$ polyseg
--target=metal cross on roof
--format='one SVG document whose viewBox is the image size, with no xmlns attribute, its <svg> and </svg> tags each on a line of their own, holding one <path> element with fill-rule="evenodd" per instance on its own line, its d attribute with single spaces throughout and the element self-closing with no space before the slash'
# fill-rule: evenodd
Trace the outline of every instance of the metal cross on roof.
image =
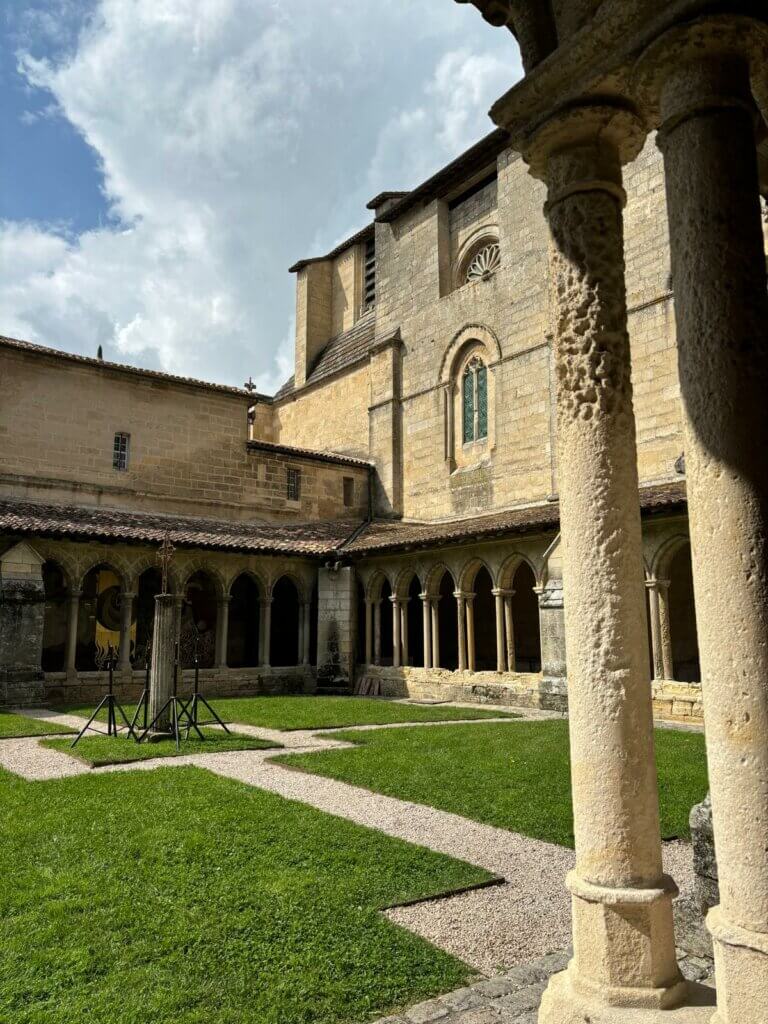
<svg viewBox="0 0 768 1024">
<path fill-rule="evenodd" d="M 175 550 L 170 539 L 170 533 L 166 531 L 163 538 L 163 541 L 157 553 L 157 557 L 160 562 L 162 583 L 161 590 L 163 594 L 167 594 L 168 574 Z"/>
<path fill-rule="evenodd" d="M 250 374 L 248 380 L 244 383 L 244 387 L 248 392 L 252 393 L 256 390 L 256 386 L 252 379 Z"/>
</svg>

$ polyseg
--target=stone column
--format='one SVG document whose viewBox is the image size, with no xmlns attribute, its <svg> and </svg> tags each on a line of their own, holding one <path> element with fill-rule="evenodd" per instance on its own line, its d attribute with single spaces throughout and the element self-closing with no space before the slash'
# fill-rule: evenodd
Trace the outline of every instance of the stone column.
<svg viewBox="0 0 768 1024">
<path fill-rule="evenodd" d="M 67 674 L 70 678 L 76 675 L 76 663 L 79 610 L 79 603 L 82 591 L 70 591 L 68 597 L 67 639 L 66 643 L 65 664 Z"/>
<path fill-rule="evenodd" d="M 302 630 L 301 637 L 302 641 L 300 655 L 302 665 L 309 665 L 311 657 L 310 643 L 311 631 L 311 606 L 310 602 L 306 601 L 302 604 L 302 617 L 301 615 Z"/>
<path fill-rule="evenodd" d="M 131 654 L 131 632 L 133 612 L 133 603 L 136 593 L 124 591 L 120 594 L 121 608 L 120 634 L 119 647 L 119 671 L 128 673 L 132 671 Z"/>
<path fill-rule="evenodd" d="M 566 879 L 572 898 L 574 955 L 567 971 L 552 978 L 542 1001 L 539 1020 L 542 1024 L 577 1020 L 614 1021 L 616 1007 L 662 1009 L 679 1004 L 687 992 L 676 962 L 672 920 L 673 881 L 663 875 L 646 630 L 635 430 L 624 274 L 622 163 L 634 158 L 644 143 L 645 129 L 630 111 L 596 104 L 556 114 L 528 142 L 526 155 L 533 175 L 546 181 L 556 327 L 555 344 L 558 456 L 568 662 L 569 721 L 576 866 Z"/>
<path fill-rule="evenodd" d="M 408 603 L 411 597 L 406 597 L 400 603 L 400 641 L 403 651 L 400 660 L 403 665 L 408 665 L 410 662 L 408 647 Z"/>
<path fill-rule="evenodd" d="M 389 598 L 392 603 L 393 627 L 393 667 L 400 667 L 401 661 L 401 625 L 400 602 L 396 595 L 393 595 Z"/>
<path fill-rule="evenodd" d="M 423 640 L 423 667 L 426 669 L 432 669 L 432 632 L 431 628 L 432 620 L 430 603 L 430 599 L 428 593 L 421 593 L 420 598 L 422 602 L 422 618 Z"/>
<path fill-rule="evenodd" d="M 381 665 L 381 599 L 374 601 L 374 664 Z"/>
<path fill-rule="evenodd" d="M 227 669 L 229 609 L 230 596 L 226 595 L 217 599 L 217 616 L 214 659 L 215 664 L 218 669 Z"/>
<path fill-rule="evenodd" d="M 649 619 L 653 664 L 653 679 L 658 680 L 669 678 L 664 676 L 664 668 L 662 654 L 658 582 L 655 578 L 644 582 L 649 596 Z"/>
<path fill-rule="evenodd" d="M 35 704 L 45 699 L 44 676 L 41 665 L 45 624 L 45 591 L 42 570 L 44 560 L 28 542 L 20 541 L 0 555 L 0 704 Z"/>
<path fill-rule="evenodd" d="M 365 662 L 367 666 L 373 664 L 373 602 L 367 598 L 365 601 Z"/>
<path fill-rule="evenodd" d="M 753 1024 L 768 1020 L 768 601 L 768 305 L 755 138 L 756 114 L 749 77 L 768 64 L 768 28 L 744 18 L 708 18 L 667 34 L 644 57 L 659 86 L 659 144 L 664 157 L 676 315 L 679 374 L 683 406 L 689 518 L 714 831 L 721 899 L 706 920 L 714 940 L 720 1024 Z"/>
<path fill-rule="evenodd" d="M 504 601 L 504 591 L 496 587 L 492 592 L 495 599 L 495 615 L 496 637 L 497 665 L 497 672 L 502 673 L 507 670 L 507 656 L 505 630 Z"/>
<path fill-rule="evenodd" d="M 669 594 L 670 580 L 657 580 L 659 627 L 659 637 L 662 672 L 662 678 L 674 680 L 674 668 L 673 664 L 669 601 Z"/>
<path fill-rule="evenodd" d="M 475 593 L 465 595 L 466 622 L 467 667 L 469 671 L 474 672 L 476 665 L 475 636 L 474 623 L 474 601 Z"/>
<path fill-rule="evenodd" d="M 154 720 L 173 692 L 174 664 L 177 646 L 177 596 L 166 594 L 158 594 L 155 598 L 155 608 L 151 660 L 149 706 L 149 715 L 150 721 Z M 166 711 L 155 725 L 155 732 L 167 732 L 171 726 L 171 715 Z"/>
<path fill-rule="evenodd" d="M 464 594 L 457 590 L 454 594 L 457 607 L 458 656 L 458 671 L 465 671 L 467 666 L 466 622 L 465 599 Z"/>
<path fill-rule="evenodd" d="M 431 625 L 432 647 L 432 667 L 436 669 L 440 667 L 440 647 L 439 624 L 439 597 L 435 597 L 430 600 L 431 610 Z"/>
<path fill-rule="evenodd" d="M 261 612 L 261 625 L 259 638 L 260 642 L 260 663 L 261 667 L 270 667 L 271 621 L 271 613 L 272 597 L 267 597 L 260 600 Z"/>
<path fill-rule="evenodd" d="M 504 598 L 504 610 L 506 642 L 506 654 L 508 669 L 511 672 L 516 671 L 515 638 L 514 635 L 514 625 L 512 605 L 512 599 L 515 592 L 510 590 L 505 593 Z"/>
</svg>

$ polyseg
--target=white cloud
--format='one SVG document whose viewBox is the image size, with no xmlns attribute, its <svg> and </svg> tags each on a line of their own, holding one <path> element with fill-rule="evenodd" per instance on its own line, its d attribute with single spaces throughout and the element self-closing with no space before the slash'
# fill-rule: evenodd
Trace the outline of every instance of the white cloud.
<svg viewBox="0 0 768 1024">
<path fill-rule="evenodd" d="M 295 259 L 329 247 L 341 233 L 364 222 L 364 203 L 378 189 L 410 186 L 492 128 L 484 110 L 520 73 L 508 33 L 495 33 L 465 8 L 445 9 L 444 0 L 420 0 L 418 16 L 410 0 L 391 0 L 388 5 L 350 0 L 325 4 L 304 0 L 102 0 L 75 44 L 58 63 L 22 56 L 21 69 L 32 86 L 49 91 L 56 105 L 96 151 L 113 222 L 73 240 L 47 225 L 0 224 L 0 331 L 79 351 L 92 352 L 102 343 L 106 356 L 239 384 L 252 373 L 261 388 L 275 387 L 289 370 L 293 280 L 285 269 Z M 470 31 L 473 45 L 455 46 Z"/>
</svg>

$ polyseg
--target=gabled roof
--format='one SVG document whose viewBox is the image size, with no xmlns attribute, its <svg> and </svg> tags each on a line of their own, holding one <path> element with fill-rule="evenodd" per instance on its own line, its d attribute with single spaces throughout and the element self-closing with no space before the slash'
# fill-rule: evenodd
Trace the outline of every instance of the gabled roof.
<svg viewBox="0 0 768 1024">
<path fill-rule="evenodd" d="M 26 341 L 0 336 L 0 348 L 13 349 L 31 354 L 122 373 L 147 379 L 189 386 L 250 399 L 267 398 L 254 391 L 250 392 L 246 389 L 213 383 L 159 371 L 151 370 L 54 349 Z"/>
</svg>

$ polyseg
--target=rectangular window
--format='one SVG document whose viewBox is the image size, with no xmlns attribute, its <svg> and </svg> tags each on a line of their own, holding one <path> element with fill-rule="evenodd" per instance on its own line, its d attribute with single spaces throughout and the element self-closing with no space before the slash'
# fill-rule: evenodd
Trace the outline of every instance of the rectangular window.
<svg viewBox="0 0 768 1024">
<path fill-rule="evenodd" d="M 345 507 L 351 507 L 354 503 L 354 479 L 350 477 L 343 477 L 343 502 Z"/>
<path fill-rule="evenodd" d="M 474 393 L 474 374 L 468 366 L 463 375 L 462 386 L 462 409 L 463 431 L 463 444 L 471 443 L 475 439 L 474 430 L 474 414 L 475 410 Z"/>
<path fill-rule="evenodd" d="M 487 382 L 487 368 L 482 364 L 477 370 L 477 397 L 478 419 L 478 430 L 477 435 L 478 439 L 482 439 L 487 438 L 488 430 L 488 405 Z"/>
<path fill-rule="evenodd" d="M 370 308 L 375 304 L 376 292 L 376 272 L 375 249 L 375 238 L 371 237 L 366 241 L 365 248 L 363 294 L 363 306 L 366 310 Z"/>
<path fill-rule="evenodd" d="M 301 475 L 299 469 L 291 468 L 287 468 L 287 499 L 290 501 L 300 501 L 300 485 Z"/>
<path fill-rule="evenodd" d="M 120 471 L 127 471 L 128 467 L 129 456 L 130 434 L 119 432 L 114 434 L 113 457 L 113 469 Z"/>
</svg>

